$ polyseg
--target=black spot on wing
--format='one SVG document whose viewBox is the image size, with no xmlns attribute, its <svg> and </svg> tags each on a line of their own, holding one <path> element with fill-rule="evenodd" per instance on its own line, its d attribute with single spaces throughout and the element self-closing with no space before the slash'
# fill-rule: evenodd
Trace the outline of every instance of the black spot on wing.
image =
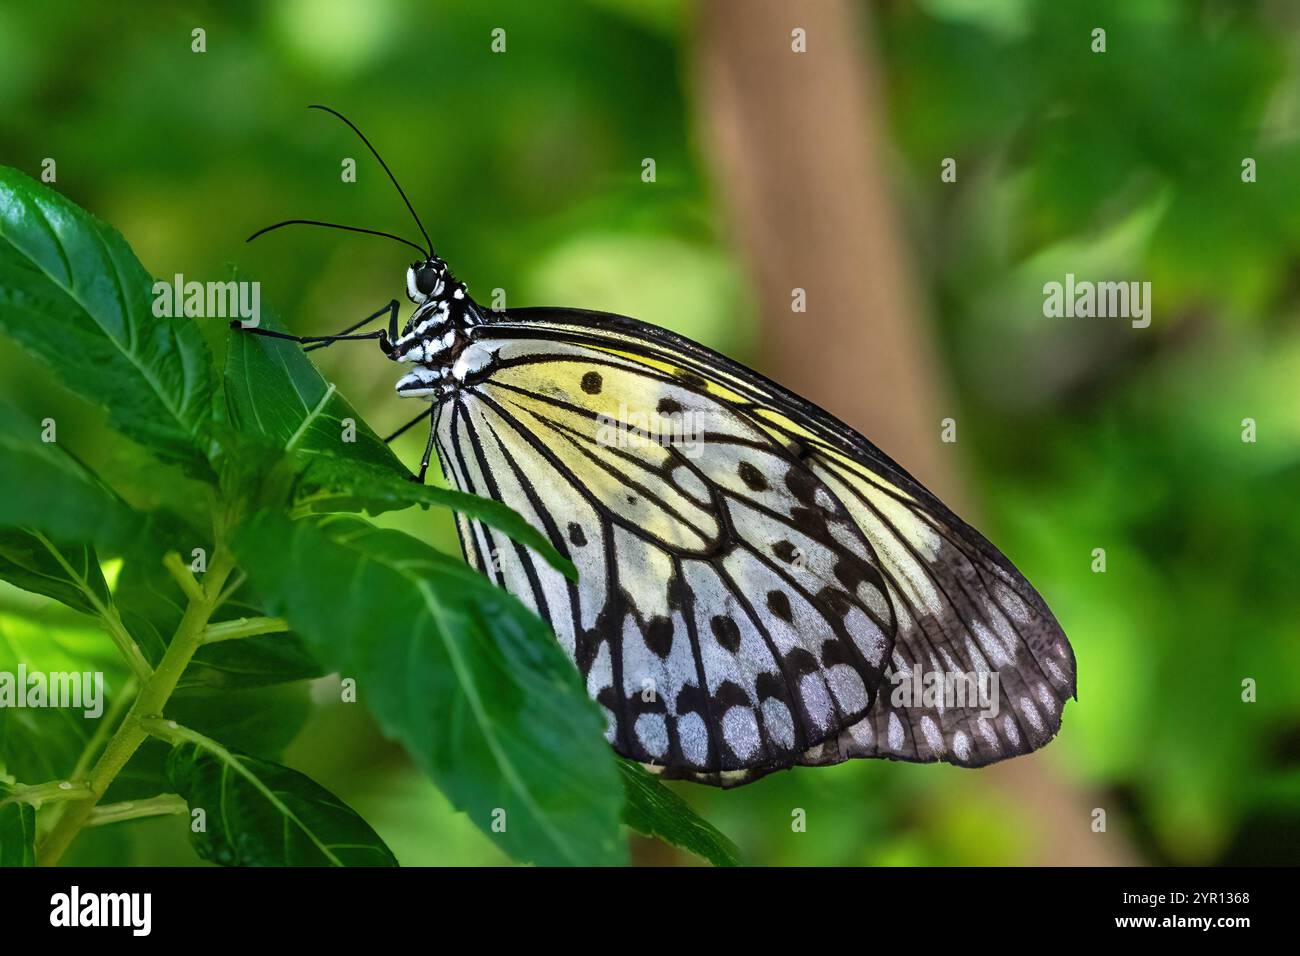
<svg viewBox="0 0 1300 956">
<path fill-rule="evenodd" d="M 689 713 L 696 713 L 707 719 L 707 695 L 696 684 L 685 684 L 680 690 L 674 703 L 675 709 L 678 715 Z"/>
<path fill-rule="evenodd" d="M 731 706 L 749 706 L 751 702 L 744 689 L 734 682 L 730 681 L 724 681 L 718 685 L 714 698 L 724 709 Z"/>
<path fill-rule="evenodd" d="M 820 667 L 818 660 L 812 653 L 801 647 L 797 647 L 790 650 L 784 657 L 785 665 L 796 675 L 801 676 L 818 671 Z"/>
<path fill-rule="evenodd" d="M 734 654 L 739 650 L 741 639 L 741 633 L 735 621 L 730 617 L 719 615 L 713 617 L 710 622 L 714 637 L 723 648 Z"/>
<path fill-rule="evenodd" d="M 823 642 L 820 652 L 823 667 L 829 668 L 837 664 L 846 664 L 852 667 L 855 663 L 847 649 L 845 642 L 837 640 Z"/>
<path fill-rule="evenodd" d="M 756 686 L 759 703 L 773 697 L 789 705 L 790 704 L 787 686 L 783 680 L 776 674 L 764 672 L 758 675 Z"/>
<path fill-rule="evenodd" d="M 856 606 L 848 593 L 830 586 L 824 588 L 816 594 L 814 601 L 828 618 L 843 618 Z"/>
<path fill-rule="evenodd" d="M 791 507 L 790 517 L 795 527 L 801 532 L 819 543 L 830 544 L 831 538 L 825 515 L 820 508 L 814 508 L 799 506 Z"/>
<path fill-rule="evenodd" d="M 791 467 L 785 475 L 785 484 L 793 496 L 804 506 L 811 509 L 815 508 L 819 510 L 815 497 L 816 491 L 822 486 L 819 480 L 808 470 L 802 467 Z"/>
<path fill-rule="evenodd" d="M 758 492 L 764 491 L 768 489 L 767 481 L 758 469 L 751 462 L 743 461 L 738 465 L 738 475 L 749 489 Z"/>
<path fill-rule="evenodd" d="M 666 659 L 670 655 L 673 644 L 673 625 L 671 619 L 661 615 L 651 619 L 645 630 L 645 640 L 647 647 L 661 659 Z"/>
<path fill-rule="evenodd" d="M 782 560 L 788 563 L 793 562 L 799 555 L 799 550 L 792 542 L 784 539 L 773 544 L 772 549 L 775 555 Z"/>
<path fill-rule="evenodd" d="M 787 622 L 792 622 L 792 608 L 788 597 L 783 591 L 773 590 L 767 594 L 767 607 L 775 616 Z"/>
</svg>

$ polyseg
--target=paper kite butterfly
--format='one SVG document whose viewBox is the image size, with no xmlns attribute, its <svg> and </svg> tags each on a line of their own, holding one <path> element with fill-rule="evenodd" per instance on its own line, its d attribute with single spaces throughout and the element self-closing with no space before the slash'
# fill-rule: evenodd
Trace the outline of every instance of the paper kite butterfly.
<svg viewBox="0 0 1300 956">
<path fill-rule="evenodd" d="M 475 302 L 439 256 L 388 166 L 355 126 L 332 109 L 317 107 L 338 116 L 360 136 L 392 179 L 425 238 L 425 247 L 392 234 L 311 220 L 281 222 L 250 237 L 290 224 L 312 224 L 383 236 L 421 251 L 406 273 L 406 293 L 416 307 L 399 333 L 397 300 L 336 336 L 306 337 L 249 329 L 319 347 L 341 340 L 372 339 L 403 371 L 396 392 L 427 402 L 430 431 L 418 478 L 423 481 L 434 450 L 447 481 L 466 492 L 498 499 L 517 511 L 578 567 L 573 583 L 528 549 L 473 519 L 457 518 L 465 558 L 547 621 L 606 716 L 608 738 L 617 752 L 669 777 L 733 787 L 774 770 L 870 757 L 979 766 L 1035 750 L 1053 739 L 1076 684 L 1073 650 L 1044 600 L 1003 555 L 867 439 L 825 411 L 734 361 L 669 331 L 622 316 L 562 308 L 486 309 Z M 688 424 L 692 441 L 666 441 L 646 425 L 653 420 Z M 387 330 L 355 331 L 387 314 Z"/>
</svg>

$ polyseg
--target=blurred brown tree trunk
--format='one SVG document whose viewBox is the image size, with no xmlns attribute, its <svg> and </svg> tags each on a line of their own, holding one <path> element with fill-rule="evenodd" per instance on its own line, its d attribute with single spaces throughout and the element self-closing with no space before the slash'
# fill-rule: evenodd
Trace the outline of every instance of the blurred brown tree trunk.
<svg viewBox="0 0 1300 956">
<path fill-rule="evenodd" d="M 733 222 L 737 241 L 751 268 L 760 303 L 767 371 L 784 384 L 834 412 L 859 429 L 953 507 L 965 512 L 956 445 L 939 442 L 940 419 L 957 415 L 939 371 L 899 216 L 891 197 L 886 128 L 865 18 L 849 0 L 700 0 L 696 69 L 702 134 Z M 1033 836 L 1037 862 L 1062 865 L 1130 863 L 1120 836 L 1091 833 L 1091 802 L 1054 774 L 1042 753 L 997 765 L 970 778 L 972 786 L 995 784 L 1013 801 Z M 796 289 L 806 290 L 807 313 L 791 311 Z M 796 52 L 797 30 L 802 30 L 807 52 Z M 940 186 L 936 156 L 934 184 Z"/>
</svg>

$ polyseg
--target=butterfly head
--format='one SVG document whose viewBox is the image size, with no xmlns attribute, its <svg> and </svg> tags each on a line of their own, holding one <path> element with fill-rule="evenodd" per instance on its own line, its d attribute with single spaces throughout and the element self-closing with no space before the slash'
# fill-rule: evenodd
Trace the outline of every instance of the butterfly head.
<svg viewBox="0 0 1300 956">
<path fill-rule="evenodd" d="M 416 261 L 408 267 L 406 275 L 406 286 L 408 298 L 417 305 L 422 305 L 429 300 L 447 294 L 449 286 L 458 285 L 447 265 L 441 258 L 434 256 L 421 261 Z M 464 295 L 464 286 L 460 285 L 461 294 Z"/>
<path fill-rule="evenodd" d="M 370 318 L 374 319 L 391 310 L 389 328 L 380 332 L 322 337 L 317 346 L 344 339 L 376 339 L 384 355 L 395 362 L 407 363 L 413 368 L 396 384 L 399 395 L 436 401 L 488 372 L 492 355 L 470 341 L 471 327 L 487 322 L 487 313 L 471 299 L 464 284 L 455 278 L 445 261 L 433 251 L 430 237 L 390 168 L 358 127 L 336 110 L 318 104 L 310 107 L 335 116 L 355 133 L 382 166 L 419 229 L 423 244 L 390 232 L 346 224 L 310 219 L 288 219 L 256 231 L 247 242 L 285 226 L 308 225 L 384 238 L 419 251 L 422 257 L 409 265 L 405 277 L 405 292 L 416 308 L 399 335 L 396 325 L 397 300 Z"/>
<path fill-rule="evenodd" d="M 417 306 L 400 335 L 387 350 L 389 359 L 414 366 L 396 385 L 399 395 L 435 400 L 446 395 L 463 382 L 463 367 L 472 357 L 469 329 L 482 321 L 480 310 L 469 295 L 464 284 L 454 277 L 446 263 L 436 255 L 413 263 L 406 272 L 407 295 Z"/>
</svg>

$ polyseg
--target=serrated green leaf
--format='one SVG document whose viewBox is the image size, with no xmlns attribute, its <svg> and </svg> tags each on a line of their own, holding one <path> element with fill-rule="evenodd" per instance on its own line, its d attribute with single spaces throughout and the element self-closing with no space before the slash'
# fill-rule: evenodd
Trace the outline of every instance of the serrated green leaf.
<svg viewBox="0 0 1300 956">
<path fill-rule="evenodd" d="M 35 867 L 35 808 L 29 804 L 7 799 L 10 789 L 0 782 L 0 867 Z"/>
<path fill-rule="evenodd" d="M 325 671 L 307 649 L 300 636 L 290 632 L 258 636 L 208 645 L 200 649 L 182 677 L 179 687 L 181 691 L 202 688 L 225 691 L 276 685 L 321 677 Z"/>
<path fill-rule="evenodd" d="M 206 813 L 206 829 L 191 833 L 191 841 L 200 857 L 225 866 L 397 866 L 395 857 L 366 821 L 338 798 L 301 773 L 206 741 L 182 743 L 171 751 L 165 768 L 172 788 L 185 799 L 192 812 L 200 808 Z"/>
<path fill-rule="evenodd" d="M 227 414 L 231 425 L 239 433 L 261 437 L 278 448 L 309 459 L 319 455 L 342 456 L 403 476 L 407 470 L 339 392 L 322 378 L 298 344 L 232 329 L 229 334 L 224 376 Z M 275 330 L 284 328 L 273 311 L 263 307 L 260 328 Z M 346 419 L 355 424 L 355 441 L 344 441 Z"/>
<path fill-rule="evenodd" d="M 269 686 L 214 690 L 206 687 L 195 687 L 177 691 L 168 702 L 165 715 L 188 727 L 247 753 L 270 760 L 278 759 L 295 738 L 310 716 L 312 709 L 309 681 L 297 681 Z"/>
<path fill-rule="evenodd" d="M 167 703 L 166 716 L 195 731 L 245 753 L 270 761 L 278 760 L 306 723 L 311 713 L 310 686 L 304 681 L 267 686 L 222 690 L 199 687 L 178 690 Z M 132 757 L 105 795 L 104 802 L 118 802 L 146 798 L 168 789 L 164 766 L 171 747 L 160 740 L 147 740 Z"/>
<path fill-rule="evenodd" d="M 622 800 L 612 754 L 602 735 L 605 724 L 576 672 L 545 625 L 514 598 L 459 562 L 402 533 L 378 529 L 355 517 L 327 519 L 319 525 L 262 516 L 236 534 L 235 550 L 257 587 L 302 636 L 322 663 L 357 681 L 358 696 L 374 714 L 385 733 L 398 740 L 460 810 L 517 859 L 547 864 L 619 864 L 627 853 L 618 827 Z"/>
<path fill-rule="evenodd" d="M 138 515 L 99 482 L 84 466 L 56 443 L 41 441 L 41 428 L 7 404 L 0 403 L 0 522 L 0 527 L 26 527 L 38 529 L 58 541 L 84 541 L 113 548 L 136 548 L 148 537 L 146 516 Z"/>
<path fill-rule="evenodd" d="M 738 848 L 723 834 L 693 811 L 683 799 L 663 785 L 655 776 L 635 762 L 620 758 L 618 762 L 626 797 L 623 819 L 628 826 L 639 833 L 657 838 L 671 845 L 695 854 L 716 866 L 740 866 L 741 862 Z"/>
<path fill-rule="evenodd" d="M 0 166 L 0 328 L 45 363 L 63 384 L 107 411 L 110 423 L 163 460 L 180 465 L 198 478 L 212 478 L 206 457 L 216 378 L 208 349 L 196 325 L 189 319 L 153 315 L 153 281 L 119 233 L 53 190 L 11 168 Z"/>
<path fill-rule="evenodd" d="M 358 461 L 333 458 L 321 458 L 311 464 L 302 476 L 298 503 L 311 513 L 321 513 L 364 510 L 372 515 L 417 504 L 446 507 L 483 522 L 531 549 L 571 580 L 577 581 L 577 572 L 572 562 L 560 554 L 548 539 L 513 510 L 499 501 L 447 488 L 415 483 L 392 472 Z"/>
<path fill-rule="evenodd" d="M 110 601 L 108 590 L 93 547 L 87 544 L 57 545 L 40 533 L 21 529 L 0 527 L 0 578 L 29 592 L 50 597 L 78 611 L 88 614 L 97 613 L 92 598 L 105 607 Z"/>
<path fill-rule="evenodd" d="M 26 783 L 65 778 L 70 775 L 84 747 L 105 717 L 87 718 L 83 709 L 51 707 L 35 708 L 0 707 L 0 774 L 8 774 Z M 87 619 L 83 627 L 62 625 L 54 632 L 42 624 L 0 614 L 0 670 L 14 672 L 23 663 L 29 672 L 101 672 L 104 676 L 105 716 L 127 678 L 125 668 L 110 639 Z"/>
</svg>

